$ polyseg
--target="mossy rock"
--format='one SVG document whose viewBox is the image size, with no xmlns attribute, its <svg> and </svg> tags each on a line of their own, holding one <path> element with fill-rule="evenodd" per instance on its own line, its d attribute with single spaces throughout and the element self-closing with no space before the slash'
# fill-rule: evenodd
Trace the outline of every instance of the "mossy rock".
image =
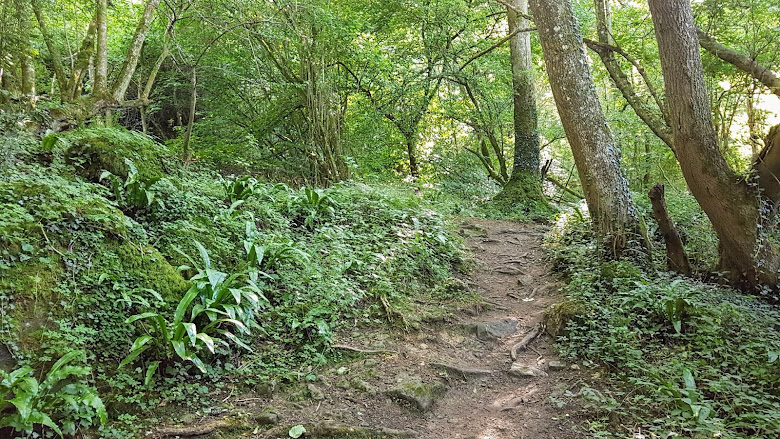
<svg viewBox="0 0 780 439">
<path fill-rule="evenodd" d="M 106 271 L 114 281 L 129 282 L 131 287 L 140 288 L 149 288 L 158 292 L 166 301 L 175 302 L 179 300 L 190 285 L 182 276 L 177 269 L 172 266 L 159 251 L 149 245 L 139 245 L 128 242 L 110 244 L 101 253 L 101 258 L 96 265 L 96 269 Z"/>
<path fill-rule="evenodd" d="M 401 382 L 395 388 L 391 389 L 386 392 L 388 396 L 402 400 L 412 404 L 416 408 L 421 411 L 427 411 L 431 409 L 435 400 L 444 395 L 447 391 L 447 387 L 438 381 L 430 384 L 419 381 L 415 379 L 409 379 Z"/>
<path fill-rule="evenodd" d="M 571 321 L 579 321 L 586 312 L 586 307 L 582 302 L 572 299 L 567 299 L 554 305 L 547 310 L 543 316 L 543 320 L 547 333 L 554 337 L 566 334 L 566 326 Z"/>
<path fill-rule="evenodd" d="M 80 175 L 93 181 L 97 180 L 102 172 L 106 170 L 122 178 L 127 178 L 129 168 L 124 159 L 130 159 L 138 169 L 140 180 L 146 180 L 164 175 L 161 158 L 168 153 L 166 147 L 156 142 L 151 138 L 143 134 L 113 127 L 91 127 L 68 132 L 63 137 L 69 146 L 64 153 L 68 162 L 81 169 Z"/>
</svg>

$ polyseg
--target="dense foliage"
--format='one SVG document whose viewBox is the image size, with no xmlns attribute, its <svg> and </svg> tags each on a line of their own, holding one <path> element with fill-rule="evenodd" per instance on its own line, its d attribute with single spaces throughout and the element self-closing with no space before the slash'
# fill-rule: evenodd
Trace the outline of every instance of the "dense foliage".
<svg viewBox="0 0 780 439">
<path fill-rule="evenodd" d="M 149 409 L 167 401 L 194 404 L 214 385 L 218 388 L 229 382 L 250 386 L 271 380 L 294 379 L 301 365 L 317 365 L 325 361 L 334 332 L 344 327 L 398 319 L 411 304 L 411 296 L 430 295 L 440 302 L 468 300 L 467 292 L 443 288 L 451 274 L 466 267 L 459 240 L 442 217 L 405 189 L 346 183 L 324 190 L 263 183 L 246 178 L 222 177 L 205 170 L 177 168 L 169 174 L 142 179 L 155 169 L 102 157 L 117 150 L 82 143 L 78 153 L 72 150 L 73 139 L 89 137 L 89 128 L 40 145 L 30 144 L 26 152 L 38 159 L 4 166 L 0 186 L 2 206 L 2 277 L 3 323 L 2 340 L 18 363 L 38 367 L 68 355 L 75 348 L 88 352 L 80 363 L 94 365 L 91 381 L 114 413 L 126 404 Z M 154 142 L 137 134 L 105 129 L 102 143 L 120 139 L 124 148 L 140 151 Z M 82 165 L 81 154 L 99 156 L 98 162 L 120 166 L 102 180 Z M 79 412 L 58 415 L 55 424 L 88 427 L 90 417 L 79 425 Z M 414 325 L 425 313 L 402 318 L 401 324 Z M 34 369 L 27 366 L 13 376 L 25 376 Z"/>
</svg>

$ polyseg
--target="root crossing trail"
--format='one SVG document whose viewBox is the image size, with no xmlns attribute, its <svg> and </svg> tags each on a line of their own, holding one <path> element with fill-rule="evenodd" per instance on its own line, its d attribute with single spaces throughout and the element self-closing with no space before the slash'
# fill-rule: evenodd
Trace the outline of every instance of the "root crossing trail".
<svg viewBox="0 0 780 439">
<path fill-rule="evenodd" d="M 410 437 L 441 439 L 575 438 L 586 435 L 576 415 L 570 392 L 579 391 L 581 372 L 557 360 L 552 338 L 539 329 L 545 310 L 560 299 L 557 282 L 550 273 L 540 242 L 547 228 L 543 226 L 467 218 L 461 222 L 460 229 L 477 260 L 477 266 L 463 282 L 482 297 L 486 306 L 466 309 L 442 321 L 428 323 L 417 331 L 389 331 L 379 329 L 366 333 L 347 332 L 339 336 L 339 349 L 354 352 L 355 361 L 338 364 L 327 370 L 317 372 L 317 380 L 295 391 L 233 396 L 226 401 L 232 408 L 231 412 L 242 412 L 255 424 L 271 424 L 244 435 L 215 431 L 211 437 L 287 438 L 291 426 L 303 425 L 308 432 L 302 437 L 375 437 L 379 438 Z"/>
</svg>

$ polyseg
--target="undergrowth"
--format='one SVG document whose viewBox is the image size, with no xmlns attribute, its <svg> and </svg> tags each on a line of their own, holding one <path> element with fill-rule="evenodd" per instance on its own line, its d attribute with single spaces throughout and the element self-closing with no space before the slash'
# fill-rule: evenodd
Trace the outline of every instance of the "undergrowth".
<svg viewBox="0 0 780 439">
<path fill-rule="evenodd" d="M 81 384 L 94 387 L 106 405 L 110 422 L 101 432 L 106 437 L 126 437 L 139 428 L 139 418 L 156 423 L 160 406 L 202 407 L 227 388 L 254 390 L 305 378 L 335 354 L 329 348 L 338 329 L 389 322 L 412 328 L 429 315 L 446 312 L 446 303 L 471 300 L 463 289 L 445 287 L 455 272 L 467 269 L 461 242 L 441 215 L 426 207 L 428 202 L 404 187 L 343 183 L 328 189 L 302 188 L 259 182 L 248 177 L 225 177 L 202 168 L 185 168 L 171 160 L 148 162 L 146 154 L 163 154 L 165 148 L 142 136 L 111 128 L 88 128 L 36 144 L 26 142 L 0 166 L 0 337 L 16 367 L 30 367 L 24 373 L 38 373 L 77 348 L 87 353 L 77 366 L 91 366 L 93 373 Z M 58 425 L 90 427 L 90 422 L 66 418 L 52 420 Z M 419 311 L 420 300 L 436 305 Z M 116 367 L 132 351 L 137 356 Z"/>
<path fill-rule="evenodd" d="M 602 377 L 584 385 L 576 394 L 587 402 L 591 414 L 590 427 L 595 437 L 673 437 L 774 438 L 780 430 L 780 312 L 775 306 L 731 289 L 655 271 L 644 262 L 612 261 L 602 258 L 581 215 L 561 219 L 547 241 L 558 268 L 568 280 L 567 292 L 569 301 L 577 311 L 562 331 L 559 340 L 562 355 L 592 368 Z"/>
</svg>

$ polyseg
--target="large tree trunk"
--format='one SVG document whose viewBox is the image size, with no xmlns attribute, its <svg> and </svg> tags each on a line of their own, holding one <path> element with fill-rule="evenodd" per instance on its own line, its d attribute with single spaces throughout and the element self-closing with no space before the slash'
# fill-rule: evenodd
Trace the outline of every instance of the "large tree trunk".
<svg viewBox="0 0 780 439">
<path fill-rule="evenodd" d="M 548 76 L 561 120 L 574 156 L 595 232 L 609 244 L 611 252 L 618 257 L 632 241 L 647 245 L 644 229 L 629 191 L 628 183 L 620 168 L 620 152 L 609 130 L 590 74 L 581 36 L 572 9 L 570 0 L 530 0 L 529 5 L 536 23 L 545 58 Z"/>
<path fill-rule="evenodd" d="M 539 152 L 540 148 L 537 113 L 533 78 L 530 33 L 518 31 L 529 28 L 530 22 L 525 16 L 528 11 L 528 0 L 513 0 L 506 6 L 510 46 L 510 61 L 512 73 L 514 124 L 514 159 L 510 178 L 496 199 L 515 203 L 527 201 L 544 201 L 541 185 Z"/>
<path fill-rule="evenodd" d="M 160 0 L 148 0 L 138 24 L 132 41 L 129 47 L 118 78 L 114 86 L 113 95 L 114 100 L 121 102 L 124 98 L 139 60 L 142 47 L 156 10 Z"/>
<path fill-rule="evenodd" d="M 95 0 L 96 4 L 96 31 L 97 37 L 95 78 L 92 96 L 99 98 L 105 98 L 108 94 L 108 76 L 107 33 L 107 0 Z"/>
<path fill-rule="evenodd" d="M 692 193 L 708 216 L 720 240 L 721 256 L 720 269 L 727 272 L 729 279 L 750 288 L 760 284 L 777 285 L 780 261 L 773 252 L 771 243 L 759 235 L 758 228 L 760 222 L 758 194 L 731 171 L 718 147 L 718 142 L 712 124 L 696 30 L 689 0 L 650 0 L 649 4 L 655 28 L 676 150 L 683 175 Z"/>
</svg>

